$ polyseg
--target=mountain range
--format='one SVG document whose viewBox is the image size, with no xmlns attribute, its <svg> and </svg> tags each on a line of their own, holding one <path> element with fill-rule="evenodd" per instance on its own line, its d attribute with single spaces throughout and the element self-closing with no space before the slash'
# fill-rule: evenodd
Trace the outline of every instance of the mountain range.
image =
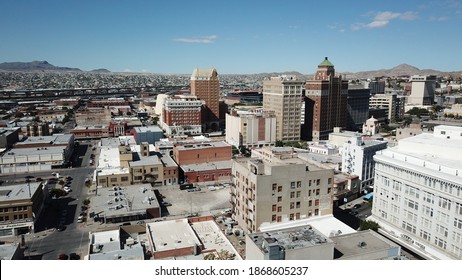
<svg viewBox="0 0 462 280">
<path fill-rule="evenodd" d="M 31 62 L 8 62 L 0 63 L 0 71 L 23 72 L 34 72 L 38 71 L 53 72 L 83 72 L 80 68 L 63 67 L 55 66 L 46 61 L 33 61 Z M 109 73 L 110 71 L 106 69 L 96 69 L 88 72 Z"/>
<path fill-rule="evenodd" d="M 452 72 L 446 72 L 430 69 L 420 69 L 411 65 L 405 64 L 401 64 L 390 69 L 384 69 L 368 71 L 339 73 L 346 79 L 374 78 L 377 77 L 393 77 L 417 75 L 436 75 L 438 76 L 450 74 L 455 75 L 462 75 L 462 71 Z M 46 72 L 85 72 L 78 68 L 64 67 L 55 66 L 46 61 L 33 61 L 31 62 L 8 62 L 0 63 L 0 71 L 21 72 L 35 72 L 39 71 Z M 299 77 L 311 78 L 312 74 L 304 74 L 294 71 L 288 71 L 281 73 L 259 73 L 254 75 L 274 76 L 275 75 L 291 75 Z M 101 73 L 110 73 L 109 70 L 101 68 L 86 72 Z"/>
</svg>

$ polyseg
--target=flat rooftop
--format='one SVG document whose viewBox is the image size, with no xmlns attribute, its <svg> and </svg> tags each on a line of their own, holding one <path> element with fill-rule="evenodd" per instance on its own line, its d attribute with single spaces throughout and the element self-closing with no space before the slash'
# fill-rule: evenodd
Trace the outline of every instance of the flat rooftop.
<svg viewBox="0 0 462 280">
<path fill-rule="evenodd" d="M 182 150 L 204 149 L 210 148 L 225 147 L 231 147 L 231 145 L 223 141 L 218 141 L 220 142 L 214 142 L 198 143 L 194 143 L 183 145 L 177 145 L 175 146 L 177 150 L 181 151 Z"/>
<path fill-rule="evenodd" d="M 159 204 L 150 184 L 138 184 L 138 185 L 107 187 L 98 187 L 96 194 L 92 199 L 92 211 L 96 213 L 101 217 L 105 216 L 108 217 L 117 217 L 130 216 L 138 214 L 145 214 L 147 209 L 154 208 L 158 208 Z"/>
<path fill-rule="evenodd" d="M 202 253 L 197 256 L 189 255 L 173 257 L 177 260 L 202 260 L 204 256 L 210 253 L 220 252 L 223 250 L 229 252 L 237 260 L 241 260 L 241 257 L 231 243 L 222 232 L 213 219 L 191 222 L 187 219 L 177 219 L 179 220 L 174 220 L 152 223 L 147 224 L 147 234 L 152 240 L 156 251 L 160 251 L 190 247 L 194 246 L 194 244 L 203 245 Z"/>
<path fill-rule="evenodd" d="M 30 198 L 29 191 L 29 187 L 28 183 L 24 183 L 20 184 L 7 186 L 0 186 L 0 201 L 4 202 L 18 200 L 26 199 Z M 33 195 L 37 190 L 37 189 L 41 188 L 42 183 L 40 182 L 30 182 L 30 194 Z"/>
<path fill-rule="evenodd" d="M 261 250 L 265 250 L 263 244 L 264 242 L 268 242 L 270 244 L 276 242 L 279 246 L 283 247 L 287 251 L 316 246 L 327 243 L 333 243 L 333 241 L 328 238 L 319 231 L 310 225 L 304 225 L 302 226 L 294 227 L 272 231 L 261 232 L 257 233 L 248 234 L 248 236 L 257 246 Z"/>
<path fill-rule="evenodd" d="M 324 216 L 319 216 L 303 219 L 291 221 L 280 223 L 263 223 L 260 227 L 260 231 L 267 231 L 282 230 L 290 228 L 310 225 L 322 234 L 322 235 L 331 237 L 339 235 L 353 233 L 357 231 L 355 230 L 344 223 L 337 219 L 332 215 L 322 215 Z"/>
<path fill-rule="evenodd" d="M 192 247 L 196 244 L 200 246 L 201 242 L 189 224 L 188 219 L 178 219 L 176 220 L 171 220 L 160 222 L 147 224 L 147 234 L 151 240 L 153 245 L 156 252 Z"/>
<path fill-rule="evenodd" d="M 399 248 L 400 246 L 391 241 L 377 233 L 371 230 L 365 231 L 360 231 L 353 233 L 347 234 L 331 237 L 335 245 L 334 259 L 354 259 L 356 258 L 361 259 L 362 256 L 380 251 L 387 251 L 394 248 Z"/>
<path fill-rule="evenodd" d="M 138 133 L 155 132 L 159 133 L 163 133 L 162 129 L 160 127 L 156 126 L 145 126 L 141 127 L 135 127 L 134 130 Z"/>
<path fill-rule="evenodd" d="M 215 170 L 228 169 L 232 168 L 232 161 L 230 160 L 225 160 L 227 161 L 222 161 L 210 162 L 198 164 L 181 165 L 180 168 L 185 172 L 204 171 L 211 170 Z"/>
<path fill-rule="evenodd" d="M 44 147 L 36 148 L 38 147 L 30 148 L 13 148 L 4 154 L 2 157 L 6 158 L 12 156 L 12 157 L 16 156 L 32 156 L 39 155 L 58 154 L 62 154 L 62 156 L 64 152 L 65 146 L 47 146 L 49 147 Z M 53 158 L 49 158 L 50 161 Z"/>
<path fill-rule="evenodd" d="M 90 233 L 90 251 L 89 260 L 144 260 L 144 252 L 140 242 L 135 242 L 132 244 L 123 243 L 120 236 L 120 229 L 116 229 L 118 230 L 113 230 L 100 232 Z"/>
</svg>

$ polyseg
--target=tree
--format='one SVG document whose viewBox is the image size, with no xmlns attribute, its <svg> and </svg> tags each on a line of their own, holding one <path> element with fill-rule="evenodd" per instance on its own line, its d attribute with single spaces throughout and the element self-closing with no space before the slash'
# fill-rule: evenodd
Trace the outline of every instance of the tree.
<svg viewBox="0 0 462 280">
<path fill-rule="evenodd" d="M 276 147 L 283 147 L 284 145 L 283 141 L 279 140 L 277 140 L 275 144 Z"/>
<path fill-rule="evenodd" d="M 360 225 L 360 226 L 359 230 L 362 231 L 371 229 L 372 230 L 377 232 L 380 227 L 377 222 L 373 221 L 362 221 Z"/>
<path fill-rule="evenodd" d="M 239 153 L 239 149 L 235 146 L 233 144 L 232 149 L 232 155 L 240 154 Z"/>
</svg>

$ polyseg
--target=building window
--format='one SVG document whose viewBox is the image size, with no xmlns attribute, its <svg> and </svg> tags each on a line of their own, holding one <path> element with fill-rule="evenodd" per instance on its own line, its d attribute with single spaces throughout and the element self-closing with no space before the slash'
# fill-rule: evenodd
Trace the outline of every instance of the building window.
<svg viewBox="0 0 462 280">
<path fill-rule="evenodd" d="M 295 182 L 291 182 L 290 184 L 290 188 L 293 189 L 295 188 Z"/>
<path fill-rule="evenodd" d="M 301 205 L 299 200 L 298 202 L 297 200 L 296 204 L 296 208 L 300 208 L 300 204 Z"/>
<path fill-rule="evenodd" d="M 295 197 L 300 198 L 301 194 L 301 191 L 297 191 L 297 196 Z"/>
<path fill-rule="evenodd" d="M 315 216 L 319 215 L 319 209 L 315 209 Z"/>
<path fill-rule="evenodd" d="M 290 204 L 290 209 L 294 209 L 295 208 L 295 204 L 296 203 L 292 202 Z"/>
<path fill-rule="evenodd" d="M 128 181 L 128 177 L 124 176 L 125 177 L 121 177 L 121 181 L 123 182 L 127 182 Z"/>
<path fill-rule="evenodd" d="M 278 186 L 278 192 L 282 192 L 282 186 Z"/>
<path fill-rule="evenodd" d="M 117 182 L 117 178 L 110 178 L 110 182 Z"/>
<path fill-rule="evenodd" d="M 276 221 L 276 215 L 272 215 L 272 222 Z"/>
<path fill-rule="evenodd" d="M 460 219 L 455 218 L 454 221 L 454 226 L 459 229 L 462 229 L 462 220 Z"/>
<path fill-rule="evenodd" d="M 320 194 L 320 189 L 316 189 L 316 196 L 319 196 Z"/>
<path fill-rule="evenodd" d="M 319 198 L 318 200 L 317 198 L 315 201 L 315 206 L 319 206 L 320 202 Z"/>
<path fill-rule="evenodd" d="M 294 220 L 294 214 L 290 214 L 289 219 L 289 220 L 293 221 L 291 220 Z"/>
<path fill-rule="evenodd" d="M 294 198 L 295 196 L 295 192 L 290 192 L 290 198 Z"/>
<path fill-rule="evenodd" d="M 281 202 L 282 200 L 282 196 L 278 196 L 277 201 L 277 202 Z"/>
<path fill-rule="evenodd" d="M 106 179 L 99 179 L 99 183 L 101 184 L 105 184 L 106 183 Z"/>
<path fill-rule="evenodd" d="M 282 221 L 282 217 L 281 216 L 277 216 L 277 222 L 281 222 Z"/>
<path fill-rule="evenodd" d="M 282 212 L 282 206 L 278 206 L 277 208 L 277 212 Z"/>
<path fill-rule="evenodd" d="M 278 184 L 273 184 L 272 187 L 272 191 L 276 191 L 277 185 Z"/>
<path fill-rule="evenodd" d="M 297 188 L 301 188 L 301 181 L 297 181 Z"/>
<path fill-rule="evenodd" d="M 272 210 L 273 212 L 276 211 L 277 206 L 276 205 L 272 205 Z"/>
</svg>

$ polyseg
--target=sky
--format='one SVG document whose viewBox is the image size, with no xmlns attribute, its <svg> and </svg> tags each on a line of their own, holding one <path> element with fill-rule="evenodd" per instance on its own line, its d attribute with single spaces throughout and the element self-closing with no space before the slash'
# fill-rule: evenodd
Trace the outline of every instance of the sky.
<svg viewBox="0 0 462 280">
<path fill-rule="evenodd" d="M 102 67 L 114 72 L 137 72 L 189 74 L 196 68 L 216 68 L 219 74 L 245 74 L 269 72 L 297 71 L 304 74 L 314 73 L 319 63 L 326 57 L 334 64 L 337 72 L 355 72 L 391 68 L 404 63 L 423 69 L 433 69 L 443 71 L 462 71 L 462 0 L 339 0 L 324 1 L 292 0 L 183 0 L 153 1 L 81 0 L 77 1 L 49 0 L 2 0 L 0 7 L 0 62 L 28 62 L 36 60 L 45 60 L 56 66 L 75 67 L 88 71 Z"/>
</svg>

